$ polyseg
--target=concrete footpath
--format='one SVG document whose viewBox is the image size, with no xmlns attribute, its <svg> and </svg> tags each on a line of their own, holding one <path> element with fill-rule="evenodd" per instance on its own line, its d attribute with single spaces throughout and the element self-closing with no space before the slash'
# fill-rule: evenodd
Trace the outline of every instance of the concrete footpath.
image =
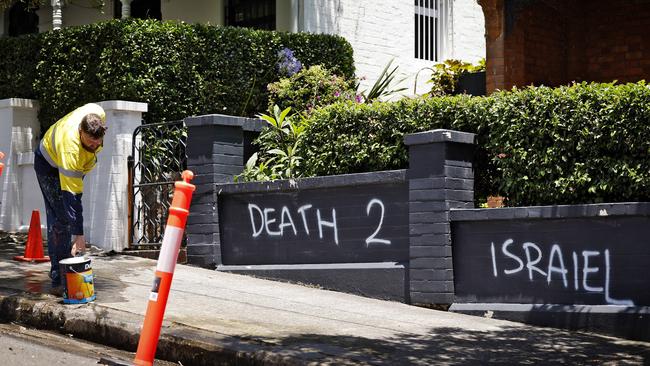
<svg viewBox="0 0 650 366">
<path fill-rule="evenodd" d="M 529 326 L 517 323 L 445 312 L 307 287 L 225 273 L 178 264 L 175 274 L 156 357 L 186 365 L 320 365 L 365 365 L 512 364 L 520 363 L 543 364 L 650 364 L 650 343 L 632 341 L 592 334 Z M 0 317 L 4 322 L 15 321 L 32 327 L 48 329 L 131 351 L 136 349 L 155 269 L 155 260 L 122 255 L 105 256 L 91 255 L 97 300 L 90 304 L 64 305 L 61 299 L 47 294 L 49 263 L 34 264 L 13 261 L 12 256 L 23 254 L 24 247 L 3 243 L 0 247 Z"/>
</svg>

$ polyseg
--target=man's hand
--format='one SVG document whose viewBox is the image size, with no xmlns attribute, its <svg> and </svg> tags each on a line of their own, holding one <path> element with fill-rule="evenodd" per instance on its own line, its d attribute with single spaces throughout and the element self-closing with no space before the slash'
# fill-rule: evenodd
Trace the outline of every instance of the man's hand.
<svg viewBox="0 0 650 366">
<path fill-rule="evenodd" d="M 85 253 L 86 246 L 86 242 L 84 236 L 85 235 L 77 235 L 75 238 L 73 243 L 71 252 L 72 256 L 76 256 L 78 253 L 81 254 Z"/>
</svg>

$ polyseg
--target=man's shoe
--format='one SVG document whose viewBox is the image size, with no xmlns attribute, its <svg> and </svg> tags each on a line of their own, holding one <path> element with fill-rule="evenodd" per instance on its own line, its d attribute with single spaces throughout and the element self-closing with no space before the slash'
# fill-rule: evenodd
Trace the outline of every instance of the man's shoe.
<svg viewBox="0 0 650 366">
<path fill-rule="evenodd" d="M 55 286 L 57 287 L 53 287 L 49 290 L 49 294 L 53 295 L 57 297 L 62 297 L 63 295 L 63 287 L 61 286 Z"/>
</svg>

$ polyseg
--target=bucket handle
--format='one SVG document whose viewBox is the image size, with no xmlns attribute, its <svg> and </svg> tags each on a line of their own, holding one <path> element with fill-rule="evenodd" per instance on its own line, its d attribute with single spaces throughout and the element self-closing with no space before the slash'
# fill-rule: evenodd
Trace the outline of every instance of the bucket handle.
<svg viewBox="0 0 650 366">
<path fill-rule="evenodd" d="M 94 278 L 94 273 L 84 275 L 83 272 L 87 272 L 85 271 L 81 272 L 81 273 L 74 270 L 75 269 L 71 266 L 68 267 L 68 269 L 74 273 L 80 275 L 84 278 L 84 283 L 92 283 L 92 282 Z"/>
</svg>

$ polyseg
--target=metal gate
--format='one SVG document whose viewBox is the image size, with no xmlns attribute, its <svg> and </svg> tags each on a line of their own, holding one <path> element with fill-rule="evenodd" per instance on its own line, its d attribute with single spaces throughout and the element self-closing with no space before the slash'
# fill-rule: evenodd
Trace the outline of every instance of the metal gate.
<svg viewBox="0 0 650 366">
<path fill-rule="evenodd" d="M 182 120 L 181 121 L 142 125 L 134 130 L 133 139 L 132 154 L 128 157 L 129 175 L 129 235 L 130 241 L 129 246 L 133 248 L 158 248 L 162 242 L 165 227 L 174 187 L 174 182 L 180 179 L 181 172 L 186 169 L 187 163 L 186 150 L 187 130 Z"/>
</svg>

